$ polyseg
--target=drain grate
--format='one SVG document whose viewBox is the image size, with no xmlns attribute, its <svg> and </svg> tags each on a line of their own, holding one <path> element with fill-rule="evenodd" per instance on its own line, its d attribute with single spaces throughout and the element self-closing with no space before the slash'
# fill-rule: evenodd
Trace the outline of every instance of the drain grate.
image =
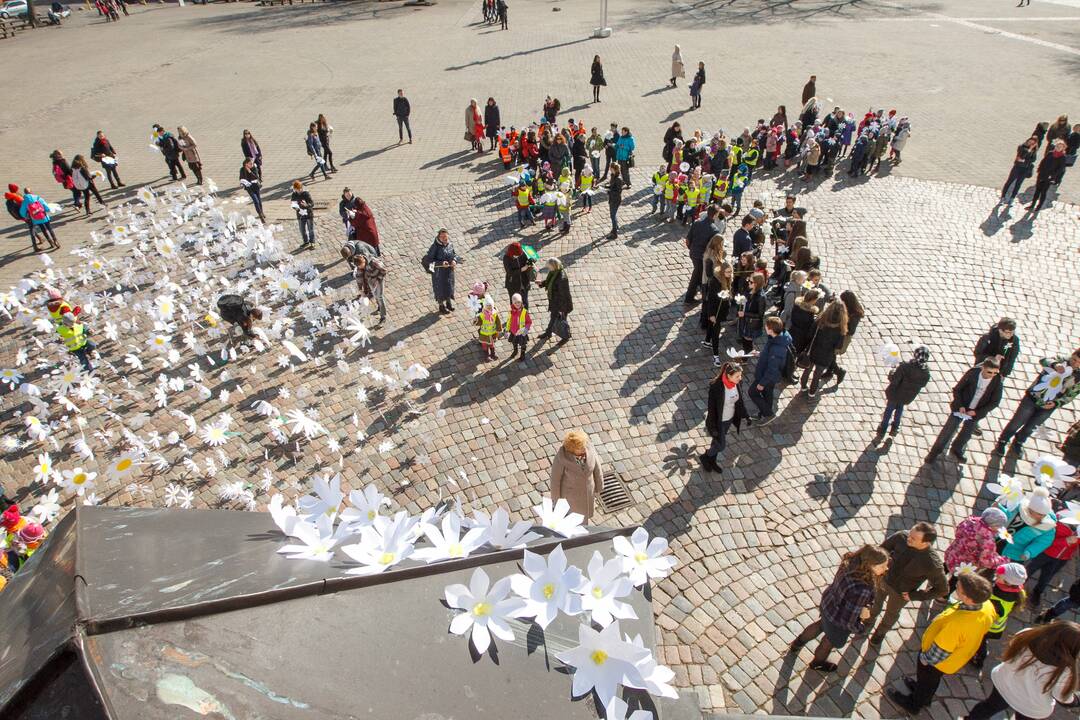
<svg viewBox="0 0 1080 720">
<path fill-rule="evenodd" d="M 610 471 L 603 474 L 604 489 L 600 494 L 599 501 L 602 511 L 609 513 L 614 512 L 630 506 L 632 502 L 628 487 L 625 482 L 617 472 Z"/>
</svg>

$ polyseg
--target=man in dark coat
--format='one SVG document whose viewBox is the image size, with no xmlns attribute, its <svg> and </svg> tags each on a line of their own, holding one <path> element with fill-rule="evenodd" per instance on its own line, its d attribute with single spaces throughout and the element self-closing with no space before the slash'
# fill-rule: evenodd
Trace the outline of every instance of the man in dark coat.
<svg viewBox="0 0 1080 720">
<path fill-rule="evenodd" d="M 1000 373 L 1003 378 L 1008 377 L 1012 371 L 1020 351 L 1020 340 L 1016 333 L 1016 321 L 1004 316 L 979 339 L 974 350 L 975 364 L 979 364 L 988 357 L 994 357 L 1000 362 Z"/>
<path fill-rule="evenodd" d="M 880 647 L 887 632 L 895 625 L 904 606 L 911 600 L 926 600 L 943 599 L 950 593 L 942 561 L 931 547 L 937 536 L 934 526 L 925 522 L 918 522 L 908 531 L 900 531 L 887 538 L 881 546 L 890 554 L 889 570 L 877 588 L 870 618 L 863 623 L 867 630 L 873 626 L 884 605 L 885 613 L 869 641 L 872 646 Z M 924 590 L 918 589 L 927 581 L 930 586 Z"/>
<path fill-rule="evenodd" d="M 409 119 L 411 109 L 409 101 L 405 97 L 402 89 L 397 89 L 397 95 L 393 102 L 393 113 L 397 121 L 399 132 L 399 145 L 403 140 L 403 129 L 408 132 L 409 140 L 409 145 L 413 141 Z"/>
<path fill-rule="evenodd" d="M 978 366 L 967 371 L 953 390 L 953 396 L 950 406 L 951 412 L 933 447 L 926 457 L 926 462 L 934 462 L 952 440 L 950 453 L 958 462 L 965 462 L 964 448 L 972 435 L 977 423 L 1000 403 L 1002 396 L 1002 381 L 999 373 L 1000 365 L 996 358 L 987 358 Z"/>
<path fill-rule="evenodd" d="M 754 246 L 751 231 L 753 230 L 755 222 L 754 217 L 749 214 L 743 217 L 740 228 L 736 230 L 733 236 L 732 259 L 733 263 L 737 262 L 743 252 L 752 251 Z"/>
<path fill-rule="evenodd" d="M 561 261 L 556 258 L 552 258 L 547 261 L 548 275 L 543 281 L 537 281 L 537 285 L 546 291 L 548 302 L 550 319 L 546 330 L 538 336 L 538 340 L 546 340 L 554 333 L 560 336 L 559 346 L 565 344 L 571 337 L 567 317 L 573 310 L 573 304 L 567 274 Z"/>
<path fill-rule="evenodd" d="M 914 349 L 913 359 L 902 363 L 889 374 L 889 383 L 885 390 L 886 408 L 876 433 L 879 437 L 884 435 L 891 418 L 892 426 L 889 433 L 892 438 L 897 434 L 904 408 L 913 401 L 930 380 L 930 373 L 927 366 L 930 356 L 929 349 L 925 346 L 920 346 Z"/>
<path fill-rule="evenodd" d="M 182 179 L 186 179 L 186 172 L 180 160 L 181 149 L 175 137 L 169 132 L 159 125 L 154 125 L 154 130 L 159 134 L 156 142 L 167 164 L 172 180 Z"/>
<path fill-rule="evenodd" d="M 461 259 L 454 250 L 450 242 L 448 231 L 444 226 L 437 231 L 437 236 L 427 253 L 421 260 L 421 264 L 425 271 L 432 275 L 432 284 L 434 297 L 439 306 L 439 313 L 446 314 L 453 311 L 453 305 L 455 282 L 455 270 L 457 264 Z"/>
<path fill-rule="evenodd" d="M 684 243 L 687 248 L 692 264 L 692 273 L 683 302 L 688 305 L 696 303 L 698 291 L 702 286 L 704 253 L 710 241 L 715 237 L 723 234 L 723 226 L 716 221 L 721 211 L 717 204 L 710 204 L 707 209 L 706 216 L 692 223 L 689 229 Z"/>
<path fill-rule="evenodd" d="M 779 380 L 786 367 L 793 339 L 784 329 L 784 322 L 778 316 L 770 316 L 764 319 L 764 324 L 767 340 L 759 356 L 755 369 L 754 378 L 749 390 L 749 396 L 759 410 L 758 422 L 765 425 L 776 417 L 772 409 L 773 391 L 775 385 Z"/>
<path fill-rule="evenodd" d="M 355 240 L 356 231 L 352 224 L 352 218 L 358 206 L 359 200 L 352 192 L 349 187 L 344 187 L 339 204 L 339 214 L 344 224 L 347 235 L 347 240 Z"/>
<path fill-rule="evenodd" d="M 1055 140 L 1050 146 L 1050 151 L 1040 162 L 1038 166 L 1034 194 L 1027 210 L 1037 216 L 1045 204 L 1050 184 L 1055 181 L 1059 174 L 1063 174 L 1065 168 L 1066 143 L 1062 140 Z"/>
</svg>

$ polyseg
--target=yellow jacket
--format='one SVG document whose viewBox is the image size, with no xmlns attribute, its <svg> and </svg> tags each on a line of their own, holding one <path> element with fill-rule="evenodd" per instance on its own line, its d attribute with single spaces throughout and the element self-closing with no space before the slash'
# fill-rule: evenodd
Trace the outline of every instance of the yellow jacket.
<svg viewBox="0 0 1080 720">
<path fill-rule="evenodd" d="M 74 352 L 84 347 L 87 343 L 88 339 L 86 334 L 84 325 L 79 322 L 70 327 L 63 325 L 57 328 L 57 332 L 69 351 Z"/>
<path fill-rule="evenodd" d="M 924 653 L 934 645 L 951 654 L 944 660 L 934 666 L 944 674 L 953 674 L 963 668 L 974 655 L 980 646 L 984 637 L 994 621 L 996 614 L 991 603 L 986 600 L 979 610 L 967 610 L 958 605 L 950 605 L 933 620 L 922 636 L 921 649 Z"/>
</svg>

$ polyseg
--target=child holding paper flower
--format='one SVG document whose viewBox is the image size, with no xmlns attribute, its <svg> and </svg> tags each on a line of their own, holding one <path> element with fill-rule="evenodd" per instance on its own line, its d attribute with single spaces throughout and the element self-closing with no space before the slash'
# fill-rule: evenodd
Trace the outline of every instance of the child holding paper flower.
<svg viewBox="0 0 1080 720">
<path fill-rule="evenodd" d="M 504 326 L 499 314 L 494 305 L 494 300 L 489 296 L 484 296 L 482 303 L 482 307 L 474 323 L 479 327 L 478 332 L 481 349 L 489 359 L 497 359 L 495 351 L 495 344 L 497 339 L 504 331 Z"/>
</svg>

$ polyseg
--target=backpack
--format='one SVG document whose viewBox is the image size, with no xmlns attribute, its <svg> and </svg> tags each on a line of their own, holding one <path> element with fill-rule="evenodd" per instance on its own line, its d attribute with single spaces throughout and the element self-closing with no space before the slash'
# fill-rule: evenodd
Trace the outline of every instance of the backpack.
<svg viewBox="0 0 1080 720">
<path fill-rule="evenodd" d="M 70 175 L 65 175 L 60 166 L 54 164 L 53 167 L 54 179 L 66 189 L 73 189 L 73 181 Z"/>
<path fill-rule="evenodd" d="M 42 202 L 37 200 L 28 205 L 27 211 L 30 219 L 34 221 L 42 221 L 47 217 L 46 210 Z"/>
</svg>

